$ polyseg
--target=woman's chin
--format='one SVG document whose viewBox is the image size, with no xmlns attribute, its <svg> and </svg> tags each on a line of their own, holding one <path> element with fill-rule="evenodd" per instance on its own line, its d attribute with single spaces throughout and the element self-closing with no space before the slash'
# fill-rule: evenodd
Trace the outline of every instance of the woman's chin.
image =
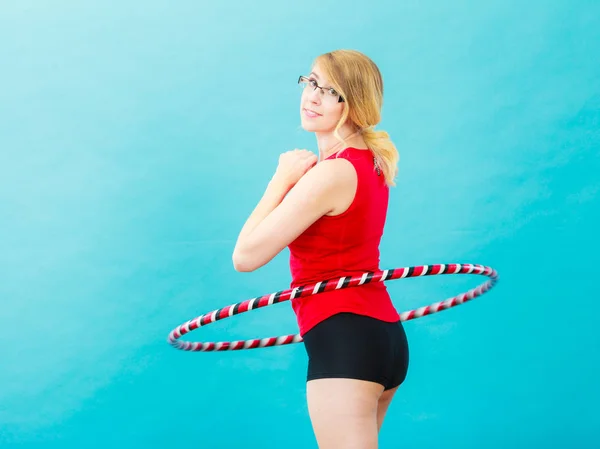
<svg viewBox="0 0 600 449">
<path fill-rule="evenodd" d="M 320 131 L 320 127 L 308 120 L 301 119 L 301 125 L 304 130 L 308 132 L 316 132 Z"/>
</svg>

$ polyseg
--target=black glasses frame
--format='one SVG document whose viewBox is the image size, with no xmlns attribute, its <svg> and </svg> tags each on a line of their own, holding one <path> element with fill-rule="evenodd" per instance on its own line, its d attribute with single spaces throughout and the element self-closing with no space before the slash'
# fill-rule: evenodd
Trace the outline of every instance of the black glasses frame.
<svg viewBox="0 0 600 449">
<path fill-rule="evenodd" d="M 313 91 L 314 89 L 315 91 L 318 87 L 323 92 L 326 90 L 331 90 L 335 91 L 334 89 L 330 87 L 328 88 L 319 86 L 316 81 L 305 76 L 301 75 L 300 77 L 299 75 L 298 82 L 296 83 L 300 84 L 304 81 L 308 83 L 314 83 Z M 343 102 L 345 101 L 343 97 L 339 94 L 338 95 L 339 97 L 338 102 Z"/>
</svg>

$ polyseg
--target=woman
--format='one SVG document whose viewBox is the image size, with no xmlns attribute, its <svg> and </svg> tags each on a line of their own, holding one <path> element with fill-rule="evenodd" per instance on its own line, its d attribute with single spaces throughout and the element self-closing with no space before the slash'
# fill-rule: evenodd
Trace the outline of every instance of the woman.
<svg viewBox="0 0 600 449">
<path fill-rule="evenodd" d="M 299 83 L 304 86 L 301 98 L 300 111 L 303 129 L 316 134 L 320 160 L 310 151 L 298 149 L 281 154 L 277 168 L 262 198 L 241 230 L 233 254 L 234 268 L 239 271 L 253 271 L 267 263 L 285 248 L 289 247 L 292 287 L 379 269 L 379 246 L 386 218 L 389 190 L 397 171 L 398 154 L 387 133 L 372 129 L 380 120 L 383 91 L 383 82 L 377 66 L 365 54 L 350 50 L 339 50 L 318 56 L 309 75 L 300 77 Z M 310 418 L 320 449 L 376 448 L 383 419 L 396 390 L 405 379 L 408 367 L 408 345 L 404 330 L 384 284 L 379 282 L 291 300 L 308 356 L 307 399 Z"/>
</svg>

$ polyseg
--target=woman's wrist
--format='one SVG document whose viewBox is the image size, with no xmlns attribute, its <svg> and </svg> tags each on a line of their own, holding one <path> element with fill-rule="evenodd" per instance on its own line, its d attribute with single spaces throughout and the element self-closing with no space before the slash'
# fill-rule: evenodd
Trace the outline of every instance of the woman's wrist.
<svg viewBox="0 0 600 449">
<path fill-rule="evenodd" d="M 278 190 L 283 191 L 286 193 L 294 186 L 284 177 L 276 172 L 272 177 L 269 183 L 269 188 Z"/>
</svg>

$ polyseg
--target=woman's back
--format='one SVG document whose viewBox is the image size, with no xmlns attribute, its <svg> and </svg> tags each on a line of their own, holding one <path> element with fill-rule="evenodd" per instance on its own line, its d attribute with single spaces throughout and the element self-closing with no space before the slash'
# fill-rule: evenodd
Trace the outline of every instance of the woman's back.
<svg viewBox="0 0 600 449">
<path fill-rule="evenodd" d="M 338 215 L 321 217 L 288 246 L 290 251 L 290 267 L 293 287 L 330 279 L 361 274 L 367 271 L 379 270 L 379 246 L 385 225 L 389 194 L 389 189 L 382 174 L 376 166 L 372 152 L 364 149 L 347 148 L 338 154 L 336 158 L 343 158 L 351 162 L 357 172 L 357 186 L 354 199 L 346 211 Z M 305 333 L 321 321 L 339 312 L 351 312 L 391 322 L 398 320 L 398 314 L 391 301 L 383 283 L 374 283 L 342 290 L 327 292 L 314 296 L 292 300 L 292 306 L 297 316 L 301 334 Z M 336 157 L 335 153 L 329 159 Z"/>
</svg>

